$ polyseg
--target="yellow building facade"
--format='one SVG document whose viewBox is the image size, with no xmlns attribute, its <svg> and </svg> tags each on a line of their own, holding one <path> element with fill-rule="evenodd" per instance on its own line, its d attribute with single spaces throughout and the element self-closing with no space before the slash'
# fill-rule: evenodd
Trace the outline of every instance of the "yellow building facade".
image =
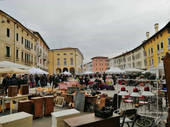
<svg viewBox="0 0 170 127">
<path fill-rule="evenodd" d="M 148 38 L 143 44 L 145 51 L 147 67 L 147 69 L 150 69 L 159 67 L 159 65 L 163 65 L 163 63 L 161 59 L 164 57 L 167 52 L 170 52 L 170 21 L 167 25 L 160 30 L 158 32 L 158 24 L 155 24 L 155 34 L 153 36 L 149 37 L 149 33 L 147 31 L 147 36 Z"/>
<path fill-rule="evenodd" d="M 1 47 L 0 54 L 0 61 L 8 61 L 24 65 L 33 66 L 35 66 L 36 62 L 36 47 L 37 37 L 32 33 L 24 26 L 19 22 L 15 19 L 10 16 L 4 12 L 0 10 L 0 49 Z"/>
<path fill-rule="evenodd" d="M 49 50 L 48 56 L 49 62 L 49 73 L 52 74 L 56 74 L 61 73 L 66 71 L 72 73 L 77 73 L 77 74 L 82 72 L 83 59 L 84 59 L 83 55 L 78 48 L 60 48 L 62 49 L 57 49 Z"/>
</svg>

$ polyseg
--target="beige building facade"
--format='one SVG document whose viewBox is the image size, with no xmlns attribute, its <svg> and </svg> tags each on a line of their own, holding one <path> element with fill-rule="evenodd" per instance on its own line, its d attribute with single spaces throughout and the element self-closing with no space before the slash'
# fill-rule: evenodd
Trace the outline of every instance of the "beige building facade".
<svg viewBox="0 0 170 127">
<path fill-rule="evenodd" d="M 24 65 L 33 66 L 35 66 L 36 60 L 36 43 L 38 38 L 32 33 L 24 26 L 18 21 L 10 16 L 4 12 L 0 10 L 0 49 L 1 47 L 0 54 L 0 61 L 8 61 Z"/>
<path fill-rule="evenodd" d="M 118 56 L 111 59 L 110 62 L 111 62 L 110 65 L 121 68 L 121 69 L 130 68 L 135 68 L 145 70 L 146 68 L 146 58 L 145 51 L 143 46 L 143 42 L 141 45 L 132 50 L 122 54 Z"/>
<path fill-rule="evenodd" d="M 42 36 L 41 37 L 40 33 L 34 31 L 33 34 L 34 32 L 34 34 L 38 39 L 36 43 L 36 67 L 46 71 L 48 72 L 48 62 L 49 64 L 48 58 L 48 54 L 49 48 L 47 44 L 44 40 Z"/>
<path fill-rule="evenodd" d="M 49 51 L 48 55 L 49 63 L 49 73 L 52 74 L 56 74 L 61 73 L 66 71 L 74 74 L 75 73 L 77 74 L 82 73 L 83 69 L 83 59 L 84 59 L 83 55 L 79 49 L 77 48 L 69 48 L 71 47 L 67 48 L 55 49 Z"/>
</svg>

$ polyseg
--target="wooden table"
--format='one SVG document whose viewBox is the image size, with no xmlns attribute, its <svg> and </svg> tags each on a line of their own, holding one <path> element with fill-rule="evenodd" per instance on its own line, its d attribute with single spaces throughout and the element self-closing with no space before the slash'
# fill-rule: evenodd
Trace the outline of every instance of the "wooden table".
<svg viewBox="0 0 170 127">
<path fill-rule="evenodd" d="M 16 101 L 18 103 L 19 100 L 23 100 L 26 99 L 27 100 L 29 95 L 18 95 L 14 97 L 2 96 L 0 98 L 2 101 L 2 110 L 4 113 L 5 101 L 10 101 L 10 114 L 12 114 L 12 107 L 13 101 Z"/>
<path fill-rule="evenodd" d="M 94 113 L 90 113 L 90 114 L 80 116 L 72 118 L 66 119 L 64 120 L 65 124 L 65 127 L 120 127 L 120 116 L 116 114 L 113 114 L 113 116 L 105 119 L 99 117 L 95 117 Z"/>
</svg>

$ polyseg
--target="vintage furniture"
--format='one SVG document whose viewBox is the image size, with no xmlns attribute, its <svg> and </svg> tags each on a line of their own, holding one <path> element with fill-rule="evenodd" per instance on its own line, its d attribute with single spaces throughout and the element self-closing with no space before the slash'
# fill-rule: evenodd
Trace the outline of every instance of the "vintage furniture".
<svg viewBox="0 0 170 127">
<path fill-rule="evenodd" d="M 64 124 L 64 119 L 69 118 L 70 118 L 80 115 L 80 112 L 75 109 L 66 109 L 68 110 L 64 110 L 56 112 L 51 113 L 52 117 L 52 127 L 65 127 Z"/>
<path fill-rule="evenodd" d="M 78 90 L 74 97 L 75 110 L 76 109 L 80 111 L 84 111 L 85 107 L 85 94 L 79 91 Z"/>
<path fill-rule="evenodd" d="M 51 114 L 54 110 L 54 96 L 44 96 L 44 115 L 51 115 Z"/>
<path fill-rule="evenodd" d="M 64 105 L 64 97 L 58 96 L 57 95 L 56 100 L 55 106 L 59 107 L 63 107 Z"/>
<path fill-rule="evenodd" d="M 21 113 L 17 113 L 13 114 L 0 117 L 0 127 L 24 127 L 22 126 L 27 127 L 32 127 L 32 115 L 24 112 L 19 112 Z"/>
<path fill-rule="evenodd" d="M 12 109 L 13 101 L 16 101 L 18 103 L 19 100 L 28 100 L 28 95 L 18 95 L 14 97 L 3 97 L 5 96 L 1 97 L 0 98 L 2 101 L 2 110 L 4 113 L 5 101 L 10 101 L 10 114 L 12 114 Z"/>
<path fill-rule="evenodd" d="M 43 106 L 44 98 L 42 97 L 34 97 L 30 99 L 33 101 L 33 112 L 34 118 L 43 117 Z"/>
<path fill-rule="evenodd" d="M 85 96 L 85 104 L 84 111 L 87 112 L 93 112 L 94 111 L 93 107 L 95 106 L 93 105 L 97 103 L 97 96 Z"/>
<path fill-rule="evenodd" d="M 137 115 L 137 109 L 127 109 L 129 110 L 125 110 L 123 113 L 123 117 L 120 121 L 120 126 L 123 127 L 125 123 L 126 124 L 129 126 L 127 127 L 129 127 L 131 122 L 132 126 L 130 127 L 134 127 L 136 121 Z M 133 119 L 129 119 L 129 116 L 133 116 Z"/>
<path fill-rule="evenodd" d="M 72 118 L 69 118 L 64 120 L 65 124 L 65 127 L 120 127 L 120 116 L 116 114 L 113 114 L 113 116 L 104 119 L 99 117 L 95 117 L 94 113 L 90 113 L 90 114 L 80 116 Z"/>
<path fill-rule="evenodd" d="M 21 85 L 20 87 L 20 91 L 21 95 L 25 95 L 29 94 L 29 89 L 28 85 Z"/>
<path fill-rule="evenodd" d="M 18 112 L 23 112 L 21 111 L 32 114 L 33 112 L 32 113 L 33 109 L 33 105 L 31 100 L 22 100 L 18 102 Z"/>
<path fill-rule="evenodd" d="M 12 97 L 17 96 L 18 92 L 18 87 L 16 86 L 9 86 L 8 89 L 8 97 Z"/>
<path fill-rule="evenodd" d="M 98 105 L 99 109 L 100 109 L 105 106 L 105 100 L 107 100 L 103 97 L 101 98 L 100 99 Z"/>
</svg>

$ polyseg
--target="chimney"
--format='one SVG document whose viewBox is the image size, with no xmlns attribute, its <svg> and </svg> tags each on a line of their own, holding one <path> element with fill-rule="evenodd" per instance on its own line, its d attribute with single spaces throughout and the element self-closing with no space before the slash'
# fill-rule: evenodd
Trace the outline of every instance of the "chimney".
<svg viewBox="0 0 170 127">
<path fill-rule="evenodd" d="M 146 32 L 146 38 L 149 39 L 149 32 Z"/>
<path fill-rule="evenodd" d="M 157 33 L 159 28 L 159 24 L 157 22 L 154 26 L 155 29 L 155 33 Z"/>
</svg>

